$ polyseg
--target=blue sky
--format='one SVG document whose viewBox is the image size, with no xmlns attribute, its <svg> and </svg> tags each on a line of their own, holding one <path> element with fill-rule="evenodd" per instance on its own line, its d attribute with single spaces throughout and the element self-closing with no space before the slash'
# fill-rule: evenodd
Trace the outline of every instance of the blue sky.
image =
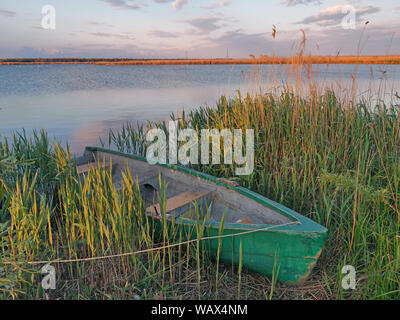
<svg viewBox="0 0 400 320">
<path fill-rule="evenodd" d="M 357 54 L 357 45 L 365 25 L 362 54 L 400 54 L 400 2 L 396 0 L 371 1 L 367 0 L 176 0 L 44 0 L 2 0 L 0 4 L 0 58 L 21 57 L 88 57 L 171 58 L 209 58 L 226 57 L 228 51 L 230 57 L 247 57 L 251 54 L 258 56 L 262 54 L 287 56 L 294 53 L 296 44 L 301 41 L 301 29 L 305 30 L 307 38 L 306 53 L 335 55 L 339 52 L 343 54 Z M 41 29 L 42 7 L 49 4 L 56 8 L 56 30 Z M 352 5 L 356 13 L 356 29 L 344 29 L 341 23 L 343 19 L 342 7 Z M 278 28 L 275 40 L 271 34 L 273 24 Z M 365 26 L 367 20 L 371 23 Z"/>
</svg>

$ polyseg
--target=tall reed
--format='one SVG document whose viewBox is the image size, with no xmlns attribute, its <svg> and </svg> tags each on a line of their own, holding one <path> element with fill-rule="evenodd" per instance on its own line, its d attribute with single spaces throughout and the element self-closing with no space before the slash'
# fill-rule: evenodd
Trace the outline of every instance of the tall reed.
<svg viewBox="0 0 400 320">
<path fill-rule="evenodd" d="M 104 171 L 100 166 L 92 169 L 82 177 L 78 175 L 74 161 L 58 143 L 49 144 L 44 132 L 27 140 L 24 132 L 13 137 L 13 147 L 4 139 L 0 144 L 0 153 L 4 164 L 1 168 L 0 177 L 1 187 L 0 210 L 5 213 L 0 225 L 0 255 L 0 297 L 25 298 L 45 297 L 40 282 L 40 269 L 42 265 L 29 264 L 39 260 L 68 260 L 62 263 L 52 262 L 57 271 L 58 290 L 51 292 L 54 296 L 73 299 L 92 298 L 164 298 L 185 293 L 193 270 L 197 273 L 196 283 L 199 287 L 207 264 L 201 260 L 208 259 L 202 252 L 203 248 L 200 244 L 186 245 L 187 250 L 167 247 L 183 238 L 181 232 L 165 218 L 165 185 L 161 179 L 159 196 L 163 217 L 161 234 L 155 231 L 154 220 L 145 215 L 145 206 L 141 196 L 137 179 L 127 169 L 123 174 L 123 182 L 119 190 L 113 185 L 112 168 Z M 133 254 L 110 258 L 101 257 L 157 248 L 166 245 L 167 249 L 152 251 L 141 254 Z M 205 225 L 199 213 L 198 223 L 192 229 L 197 228 L 197 238 L 202 236 Z M 196 296 L 201 297 L 202 293 L 198 291 Z M 190 256 L 196 257 L 190 261 Z"/>
<path fill-rule="evenodd" d="M 242 185 L 285 205 L 328 227 L 329 231 L 328 243 L 318 267 L 320 281 L 328 280 L 331 291 L 330 296 L 334 298 L 365 298 L 394 299 L 400 297 L 400 278 L 397 271 L 400 261 L 399 249 L 400 219 L 400 168 L 398 161 L 400 154 L 400 117 L 398 105 L 364 99 L 352 100 L 351 96 L 345 98 L 333 89 L 301 84 L 303 80 L 296 81 L 292 86 L 288 85 L 277 91 L 271 91 L 254 95 L 238 93 L 236 97 L 221 97 L 215 107 L 202 107 L 188 113 L 183 113 L 179 118 L 173 115 L 171 119 L 178 119 L 180 128 L 209 129 L 255 129 L 255 170 L 250 176 L 235 177 L 233 165 L 192 165 L 197 169 L 213 175 L 235 180 Z M 359 278 L 356 291 L 344 291 L 341 285 L 341 267 L 347 264 L 355 266 Z M 132 127 L 124 133 L 126 140 L 113 131 L 110 143 L 118 142 L 119 151 L 128 151 L 127 144 L 137 133 Z M 167 122 L 155 124 L 166 131 Z"/>
</svg>

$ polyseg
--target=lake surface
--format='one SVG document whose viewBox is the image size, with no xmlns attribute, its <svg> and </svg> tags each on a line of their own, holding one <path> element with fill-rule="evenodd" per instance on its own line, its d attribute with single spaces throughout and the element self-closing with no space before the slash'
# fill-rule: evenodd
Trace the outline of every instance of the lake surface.
<svg viewBox="0 0 400 320">
<path fill-rule="evenodd" d="M 279 66 L 262 65 L 257 72 L 257 80 L 249 80 L 254 74 L 254 65 L 149 66 L 105 66 L 83 65 L 26 65 L 24 66 L 0 66 L 0 109 L 0 134 L 10 136 L 13 131 L 25 128 L 28 132 L 34 129 L 45 129 L 51 138 L 55 137 L 60 141 L 69 141 L 72 152 L 81 153 L 85 145 L 99 145 L 99 137 L 107 138 L 109 129 L 119 129 L 125 122 L 142 123 L 149 121 L 168 119 L 171 113 L 181 114 L 182 110 L 187 111 L 205 105 L 213 106 L 221 95 L 233 96 L 238 88 L 243 92 L 252 92 L 270 87 L 272 75 L 276 74 L 275 84 L 284 83 L 288 77 L 286 72 L 281 70 Z M 359 65 L 357 75 L 358 91 L 361 95 L 368 91 L 389 99 L 389 95 L 383 95 L 394 91 L 400 92 L 400 66 Z M 320 83 L 340 87 L 340 91 L 347 92 L 351 86 L 351 77 L 356 67 L 352 65 L 315 66 L 315 73 Z"/>
</svg>

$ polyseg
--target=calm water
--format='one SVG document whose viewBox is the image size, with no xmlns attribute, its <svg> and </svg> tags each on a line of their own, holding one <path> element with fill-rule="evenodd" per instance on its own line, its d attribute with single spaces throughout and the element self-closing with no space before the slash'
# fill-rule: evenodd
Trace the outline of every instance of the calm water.
<svg viewBox="0 0 400 320">
<path fill-rule="evenodd" d="M 232 96 L 239 87 L 243 91 L 255 90 L 259 87 L 249 80 L 253 66 L 246 65 L 224 66 L 110 66 L 75 65 L 34 65 L 32 66 L 0 66 L 0 109 L 0 134 L 10 136 L 11 132 L 23 128 L 28 130 L 44 128 L 50 136 L 70 143 L 73 152 L 81 152 L 86 145 L 98 145 L 99 137 L 106 138 L 109 128 L 117 129 L 127 122 L 142 123 L 148 120 L 157 120 L 168 119 L 171 113 L 179 113 L 183 110 L 188 111 L 199 106 L 213 105 L 221 94 Z M 400 66 L 364 66 L 359 66 L 357 79 L 360 94 L 367 90 L 389 92 L 394 89 L 400 92 Z M 330 67 L 318 66 L 317 77 L 324 83 L 339 86 L 344 91 L 349 89 L 354 66 L 350 65 L 331 65 Z M 262 87 L 268 87 L 268 74 L 280 67 L 274 66 L 262 66 L 259 72 Z M 287 75 L 279 73 L 278 82 L 283 82 Z"/>
</svg>

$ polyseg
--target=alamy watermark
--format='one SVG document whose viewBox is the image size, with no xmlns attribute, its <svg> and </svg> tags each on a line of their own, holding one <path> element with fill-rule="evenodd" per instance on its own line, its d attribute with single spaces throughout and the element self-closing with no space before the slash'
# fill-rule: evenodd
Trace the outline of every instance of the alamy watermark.
<svg viewBox="0 0 400 320">
<path fill-rule="evenodd" d="M 43 16 L 41 22 L 41 26 L 43 29 L 50 30 L 55 30 L 56 28 L 56 10 L 54 6 L 52 5 L 46 5 L 42 7 L 42 11 L 41 11 Z"/>
<path fill-rule="evenodd" d="M 341 272 L 345 275 L 342 280 L 342 288 L 345 290 L 350 290 L 348 289 L 354 290 L 356 287 L 356 270 L 354 266 L 350 265 L 346 265 L 342 268 Z"/>
<path fill-rule="evenodd" d="M 163 164 L 167 164 L 167 148 L 168 150 L 168 164 L 175 164 L 179 163 L 183 165 L 194 164 L 211 164 L 221 164 L 221 144 L 223 144 L 223 150 L 224 164 L 229 165 L 236 164 L 235 171 L 235 175 L 250 175 L 254 169 L 254 129 L 249 129 L 245 130 L 245 144 L 243 140 L 244 136 L 241 129 L 224 129 L 220 130 L 216 129 L 202 129 L 199 136 L 196 130 L 189 128 L 178 130 L 178 121 L 170 121 L 168 132 L 168 149 L 166 133 L 161 129 L 157 128 L 149 130 L 145 138 L 149 144 L 146 156 L 147 160 L 150 164 L 154 164 L 158 163 Z M 211 160 L 210 157 L 210 141 L 211 143 Z"/>
<path fill-rule="evenodd" d="M 45 275 L 42 280 L 41 283 L 43 289 L 46 290 L 55 290 L 56 288 L 56 272 L 54 267 L 50 265 L 44 265 L 41 270 L 41 274 L 43 274 Z"/>
<path fill-rule="evenodd" d="M 342 14 L 346 15 L 342 18 L 342 22 L 341 24 L 343 29 L 356 29 L 356 9 L 354 6 L 350 5 L 345 5 L 347 6 L 342 7 Z"/>
</svg>

